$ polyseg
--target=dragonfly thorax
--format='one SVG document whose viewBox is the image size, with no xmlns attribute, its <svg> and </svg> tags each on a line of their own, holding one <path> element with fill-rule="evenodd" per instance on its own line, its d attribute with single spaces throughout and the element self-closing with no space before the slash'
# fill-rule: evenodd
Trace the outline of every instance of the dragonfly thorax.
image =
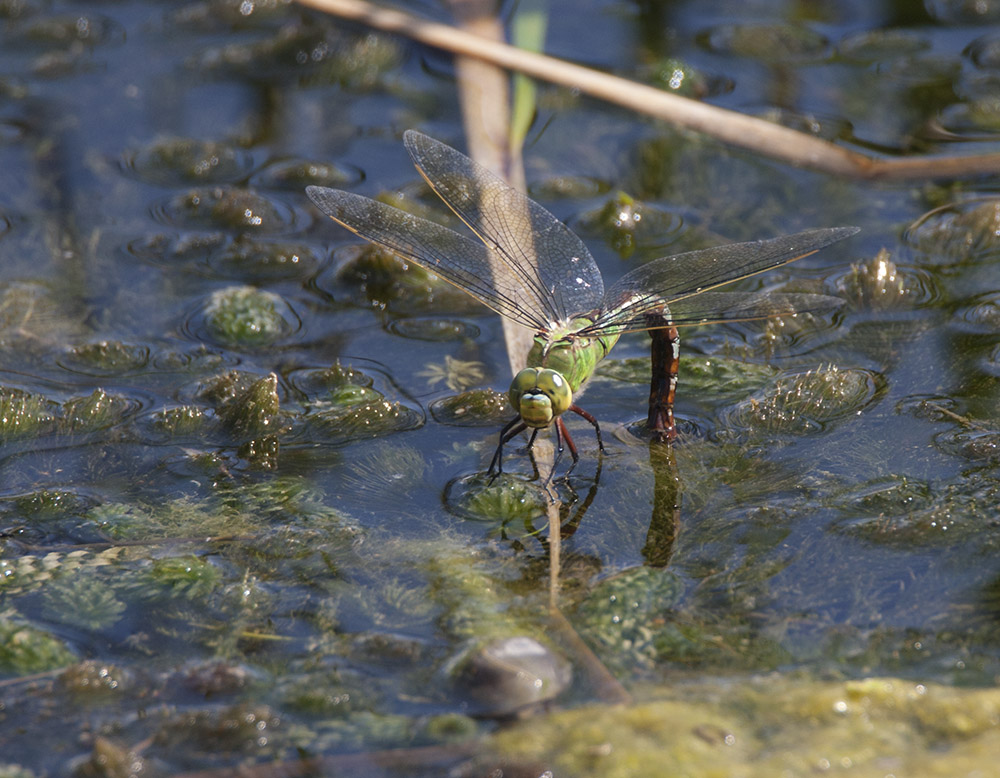
<svg viewBox="0 0 1000 778">
<path fill-rule="evenodd" d="M 542 429 L 548 427 L 554 419 L 566 411 L 572 404 L 572 389 L 566 378 L 556 370 L 532 367 L 521 370 L 512 381 L 508 395 L 511 403 L 518 412 L 523 422 L 534 429 Z"/>
</svg>

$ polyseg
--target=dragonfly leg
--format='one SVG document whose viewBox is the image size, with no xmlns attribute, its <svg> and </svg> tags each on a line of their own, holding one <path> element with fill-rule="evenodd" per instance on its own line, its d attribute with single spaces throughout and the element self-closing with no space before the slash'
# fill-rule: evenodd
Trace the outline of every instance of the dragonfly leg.
<svg viewBox="0 0 1000 778">
<path fill-rule="evenodd" d="M 573 461 L 569 469 L 566 473 L 567 477 L 579 461 L 579 455 L 575 444 L 563 419 L 560 417 L 556 419 L 555 425 L 556 437 L 558 446 L 556 459 L 553 464 L 553 472 L 558 461 L 563 451 L 563 448 L 561 440 L 564 439 Z"/>
<path fill-rule="evenodd" d="M 568 410 L 572 411 L 592 424 L 595 430 L 600 452 L 605 454 L 605 449 L 603 444 L 600 426 L 595 417 L 575 404 L 570 406 Z"/>
<path fill-rule="evenodd" d="M 676 326 L 649 330 L 651 338 L 651 378 L 647 427 L 653 434 L 654 439 L 665 442 L 673 441 L 677 437 L 673 411 L 679 363 L 679 336 Z"/>
<path fill-rule="evenodd" d="M 487 476 L 494 479 L 502 473 L 502 460 L 503 446 L 519 433 L 526 429 L 527 426 L 518 415 L 502 429 L 499 438 L 498 444 L 487 473 Z M 534 433 L 531 439 L 532 443 L 534 439 Z"/>
</svg>

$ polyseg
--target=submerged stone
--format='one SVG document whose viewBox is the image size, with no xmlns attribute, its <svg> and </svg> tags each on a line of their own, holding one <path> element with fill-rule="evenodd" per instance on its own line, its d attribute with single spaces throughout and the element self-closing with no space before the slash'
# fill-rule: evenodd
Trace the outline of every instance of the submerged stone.
<svg viewBox="0 0 1000 778">
<path fill-rule="evenodd" d="M 571 672 L 568 662 L 532 637 L 526 636 L 512 636 L 496 640 L 468 651 L 456 664 L 453 671 L 453 677 L 462 694 L 470 700 L 474 714 L 505 717 L 524 712 L 531 708 L 554 699 L 570 684 Z"/>
</svg>

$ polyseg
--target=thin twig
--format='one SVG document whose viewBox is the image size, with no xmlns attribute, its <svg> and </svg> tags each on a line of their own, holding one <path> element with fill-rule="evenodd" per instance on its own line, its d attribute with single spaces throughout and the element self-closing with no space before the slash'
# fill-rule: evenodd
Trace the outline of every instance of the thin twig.
<svg viewBox="0 0 1000 778">
<path fill-rule="evenodd" d="M 981 155 L 876 159 L 838 146 L 825 140 L 757 118 L 724 109 L 548 56 L 527 51 L 443 24 L 426 21 L 401 11 L 377 6 L 363 0 L 298 0 L 301 4 L 390 33 L 398 34 L 457 55 L 481 59 L 501 67 L 557 84 L 684 128 L 700 132 L 731 145 L 748 149 L 797 166 L 851 178 L 905 180 L 935 178 L 977 177 L 1000 172 L 1000 152 Z"/>
</svg>

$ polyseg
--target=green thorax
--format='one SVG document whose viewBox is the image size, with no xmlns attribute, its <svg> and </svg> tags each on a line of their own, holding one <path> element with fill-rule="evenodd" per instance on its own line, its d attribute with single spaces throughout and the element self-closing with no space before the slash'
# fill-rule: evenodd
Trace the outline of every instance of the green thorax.
<svg viewBox="0 0 1000 778">
<path fill-rule="evenodd" d="M 551 369 L 561 373 L 569 383 L 574 392 L 578 392 L 591 376 L 599 363 L 608 353 L 618 340 L 619 334 L 606 335 L 596 338 L 573 336 L 574 332 L 591 323 L 587 318 L 576 318 L 564 330 L 535 335 L 533 346 L 527 357 L 527 366 Z"/>
</svg>

